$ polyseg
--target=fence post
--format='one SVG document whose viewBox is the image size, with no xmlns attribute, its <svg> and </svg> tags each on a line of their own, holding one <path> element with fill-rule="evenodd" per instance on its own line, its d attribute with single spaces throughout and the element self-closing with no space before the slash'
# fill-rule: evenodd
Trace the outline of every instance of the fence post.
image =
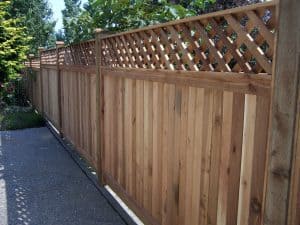
<svg viewBox="0 0 300 225">
<path fill-rule="evenodd" d="M 33 85 L 32 76 L 28 76 L 28 86 L 29 86 L 28 90 L 28 94 L 27 94 L 29 98 L 32 105 L 33 105 Z M 29 61 L 29 66 L 31 72 L 32 70 L 32 59 L 34 58 L 34 54 L 30 54 L 28 55 Z"/>
<path fill-rule="evenodd" d="M 29 67 L 32 68 L 32 60 L 34 57 L 34 55 L 33 54 L 29 54 L 28 56 L 29 60 Z"/>
<path fill-rule="evenodd" d="M 41 104 L 40 108 L 41 107 L 40 111 L 41 115 L 44 115 L 44 100 L 43 93 L 44 95 L 43 90 L 43 81 L 42 66 L 42 53 L 45 49 L 43 47 L 39 47 L 38 50 L 39 54 L 40 66 L 40 74 L 39 72 L 40 80 L 40 90 Z"/>
<path fill-rule="evenodd" d="M 62 129 L 62 101 L 61 91 L 62 85 L 61 80 L 61 76 L 59 64 L 59 59 L 60 61 L 59 54 L 59 48 L 65 47 L 64 46 L 64 42 L 60 41 L 57 41 L 56 44 L 56 62 L 57 78 L 57 82 L 58 100 L 58 129 L 61 136 L 63 136 Z"/>
<path fill-rule="evenodd" d="M 98 158 L 97 163 L 98 167 L 97 170 L 100 184 L 103 185 L 105 184 L 104 173 L 103 162 L 104 140 L 103 136 L 104 134 L 104 107 L 103 103 L 104 93 L 103 76 L 101 70 L 101 43 L 102 29 L 97 28 L 99 29 L 95 29 L 95 46 L 96 52 L 95 50 L 96 56 L 96 120 L 97 144 L 97 148 Z"/>
<path fill-rule="evenodd" d="M 277 42 L 276 46 L 272 82 L 272 96 L 270 136 L 269 142 L 268 163 L 268 169 L 266 191 L 266 200 L 264 220 L 264 225 L 295 225 L 300 223 L 291 217 L 292 214 L 300 210 L 296 205 L 300 203 L 299 194 L 299 187 L 293 191 L 293 179 L 300 179 L 293 177 L 293 164 L 299 164 L 296 159 L 297 145 L 300 141 L 300 137 L 297 141 L 297 119 L 299 122 L 300 111 L 299 107 L 300 81 L 300 20 L 296 19 L 300 10 L 300 0 L 280 0 L 279 5 L 278 27 Z M 292 208 L 291 205 L 292 201 L 296 202 Z M 299 180 L 296 185 L 299 185 Z"/>
</svg>

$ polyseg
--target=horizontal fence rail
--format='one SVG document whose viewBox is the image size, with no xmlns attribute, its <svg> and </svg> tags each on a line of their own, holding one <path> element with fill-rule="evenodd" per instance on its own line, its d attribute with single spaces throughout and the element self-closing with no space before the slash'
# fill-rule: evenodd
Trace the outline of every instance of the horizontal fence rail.
<svg viewBox="0 0 300 225">
<path fill-rule="evenodd" d="M 97 33 L 96 39 L 68 46 L 42 51 L 40 57 L 40 69 L 33 68 L 36 73 L 36 80 L 27 72 L 27 87 L 29 98 L 39 111 L 43 113 L 97 170 L 103 184 L 109 185 L 141 218 L 146 224 L 169 225 L 206 225 L 210 224 L 227 225 L 248 225 L 263 224 L 266 177 L 272 71 L 274 57 L 276 26 L 276 1 L 227 10 L 115 34 Z M 28 67 L 39 67 L 38 63 L 32 61 L 25 64 Z"/>
</svg>

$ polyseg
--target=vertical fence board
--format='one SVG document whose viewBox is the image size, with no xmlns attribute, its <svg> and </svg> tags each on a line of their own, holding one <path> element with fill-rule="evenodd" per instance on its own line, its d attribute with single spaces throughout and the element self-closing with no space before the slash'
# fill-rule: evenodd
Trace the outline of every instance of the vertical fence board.
<svg viewBox="0 0 300 225">
<path fill-rule="evenodd" d="M 144 176 L 144 81 L 137 80 L 136 83 L 136 131 L 137 129 L 136 136 L 136 165 L 137 173 L 136 182 L 137 202 L 141 205 L 143 204 Z"/>
<path fill-rule="evenodd" d="M 244 113 L 245 95 L 238 93 L 233 94 L 232 125 L 231 138 L 230 156 L 228 181 L 230 185 L 228 192 L 227 203 L 227 214 L 226 221 L 228 225 L 237 223 L 238 208 L 239 194 L 240 178 L 241 162 L 242 149 L 243 137 Z"/>
<path fill-rule="evenodd" d="M 195 141 L 193 152 L 193 166 L 192 195 L 193 197 L 191 205 L 191 224 L 198 224 L 199 222 L 200 202 L 201 188 L 200 190 L 201 184 L 201 176 L 203 160 L 202 161 L 203 153 L 202 151 L 203 147 L 203 138 L 204 126 L 203 128 L 204 123 L 203 119 L 204 97 L 204 89 L 202 89 L 198 88 L 197 91 L 196 95 L 195 118 L 195 137 L 194 141 Z"/>
<path fill-rule="evenodd" d="M 163 163 L 161 155 L 162 141 L 162 120 L 163 110 L 162 112 L 163 106 L 163 84 L 155 82 L 153 85 L 153 175 L 152 198 L 152 212 L 154 216 L 157 220 L 161 221 L 162 215 L 162 209 L 161 205 L 162 195 L 161 196 L 162 191 L 161 187 L 162 177 L 161 171 L 162 167 L 162 163 Z M 137 134 L 139 131 L 137 128 Z M 137 151 L 138 153 L 138 148 Z"/>
<path fill-rule="evenodd" d="M 208 208 L 208 224 L 217 224 L 217 212 L 218 200 L 219 178 L 219 169 L 221 152 L 220 151 L 222 145 L 221 141 L 222 131 L 222 119 L 223 97 L 223 92 L 213 90 L 213 109 L 212 128 L 211 155 L 210 168 L 211 172 L 210 177 L 209 191 Z"/>
<path fill-rule="evenodd" d="M 186 154 L 186 173 L 185 175 L 186 179 L 185 183 L 186 187 L 185 194 L 185 220 L 184 224 L 190 224 L 191 222 L 191 213 L 192 191 L 192 185 L 193 175 L 192 171 L 193 165 L 193 152 L 195 136 L 195 122 L 193 118 L 195 118 L 196 93 L 196 89 L 191 87 L 190 86 L 189 90 L 188 115 L 187 134 L 185 154 Z"/>
<path fill-rule="evenodd" d="M 217 225 L 226 225 L 227 219 L 227 212 L 228 192 L 230 188 L 231 184 L 229 182 L 230 159 L 231 147 L 232 122 L 233 118 L 232 114 L 233 108 L 233 92 L 224 92 L 223 99 L 223 109 L 222 136 L 221 143 L 222 141 L 220 167 L 220 174 L 219 185 L 218 196 L 219 202 L 218 200 L 217 217 Z"/>
<path fill-rule="evenodd" d="M 152 207 L 152 200 L 151 196 L 152 192 L 152 160 L 153 154 L 152 156 L 153 148 L 153 123 L 152 125 L 153 117 L 153 87 L 151 82 L 145 81 L 144 84 L 144 138 L 144 174 L 144 194 L 143 192 L 144 200 L 144 206 L 146 209 L 151 211 Z"/>
<path fill-rule="evenodd" d="M 239 203 L 238 220 L 238 224 L 242 225 L 243 224 L 248 224 L 250 207 L 251 182 L 252 174 L 252 168 L 254 141 L 255 124 L 256 114 L 256 103 L 257 101 L 256 96 L 250 95 L 245 95 L 245 109 L 243 141 L 242 154 L 242 161 L 241 174 L 239 194 Z"/>
<path fill-rule="evenodd" d="M 180 201 L 179 208 L 178 223 L 180 224 L 184 224 L 185 218 L 185 206 L 184 201 L 185 203 L 186 183 L 186 172 L 187 168 L 186 161 L 186 157 L 187 127 L 188 114 L 189 92 L 189 87 L 187 86 L 183 86 L 181 90 L 181 104 L 180 108 L 181 116 L 180 126 L 181 130 L 180 144 L 179 161 L 180 166 L 179 169 L 179 203 Z"/>
</svg>

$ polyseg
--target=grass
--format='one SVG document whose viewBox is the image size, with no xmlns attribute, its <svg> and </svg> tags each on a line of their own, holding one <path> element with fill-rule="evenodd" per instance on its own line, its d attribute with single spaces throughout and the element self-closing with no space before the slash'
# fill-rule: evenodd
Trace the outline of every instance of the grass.
<svg viewBox="0 0 300 225">
<path fill-rule="evenodd" d="M 40 127 L 44 125 L 44 120 L 41 115 L 37 114 L 34 110 L 30 110 L 28 111 L 24 111 L 10 112 L 0 111 L 0 130 L 12 130 L 23 129 L 27 128 Z"/>
</svg>

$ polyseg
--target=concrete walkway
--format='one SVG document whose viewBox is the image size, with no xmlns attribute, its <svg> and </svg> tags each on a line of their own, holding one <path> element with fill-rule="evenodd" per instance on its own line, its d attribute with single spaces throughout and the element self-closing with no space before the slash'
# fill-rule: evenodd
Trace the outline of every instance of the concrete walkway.
<svg viewBox="0 0 300 225">
<path fill-rule="evenodd" d="M 84 174 L 47 128 L 36 128 L 17 131 L 4 132 L 0 132 L 0 225 L 45 225 L 95 225 L 99 224 L 104 225 L 121 225 L 126 224 L 114 210 L 96 188 Z"/>
</svg>

